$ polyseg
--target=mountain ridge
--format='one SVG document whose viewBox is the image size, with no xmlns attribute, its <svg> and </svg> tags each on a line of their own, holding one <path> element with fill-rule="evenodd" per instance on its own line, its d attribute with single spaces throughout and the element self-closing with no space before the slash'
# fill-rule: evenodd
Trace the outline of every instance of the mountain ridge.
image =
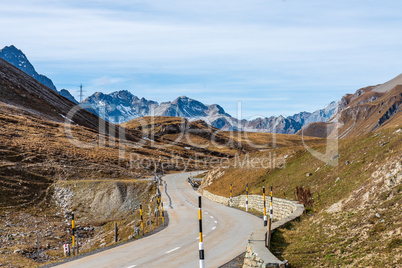
<svg viewBox="0 0 402 268">
<path fill-rule="evenodd" d="M 21 50 L 12 45 L 6 46 L 0 50 L 0 58 L 11 64 L 44 85 L 57 92 L 64 97 L 65 97 L 75 103 L 78 104 L 78 103 L 68 90 L 64 89 L 58 91 L 52 80 L 46 76 L 37 72 L 35 68 L 30 62 L 25 54 Z"/>
<path fill-rule="evenodd" d="M 346 94 L 341 100 L 339 104 L 339 108 L 330 120 L 324 123 L 312 123 L 307 125 L 300 131 L 296 134 L 300 134 L 318 137 L 341 138 L 347 138 L 357 136 L 371 132 L 379 128 L 389 127 L 389 125 L 396 126 L 402 123 L 402 74 L 382 84 L 359 89 L 353 94 Z"/>
<path fill-rule="evenodd" d="M 53 83 L 51 79 L 50 79 L 44 75 L 38 73 L 28 59 L 24 53 L 13 45 L 9 45 L 11 46 L 6 46 L 0 50 L 0 58 L 10 63 L 24 72 L 34 78 L 39 82 L 52 89 L 57 92 L 56 86 Z"/>
<path fill-rule="evenodd" d="M 100 92 L 96 92 L 84 100 L 83 103 L 87 107 L 92 107 L 99 116 L 113 123 L 122 123 L 127 122 L 137 117 L 148 116 L 162 116 L 183 117 L 190 120 L 203 120 L 212 126 L 222 130 L 234 131 L 241 130 L 243 131 L 266 132 L 288 134 L 295 134 L 305 123 L 320 121 L 327 121 L 337 109 L 339 101 L 334 101 L 323 108 L 312 113 L 307 112 L 303 112 L 287 117 L 282 116 L 274 117 L 275 116 L 254 119 L 249 121 L 244 119 L 240 120 L 225 112 L 224 108 L 217 104 L 207 105 L 186 96 L 181 96 L 171 101 L 158 103 L 158 102 L 137 97 L 125 89 L 107 94 Z"/>
</svg>

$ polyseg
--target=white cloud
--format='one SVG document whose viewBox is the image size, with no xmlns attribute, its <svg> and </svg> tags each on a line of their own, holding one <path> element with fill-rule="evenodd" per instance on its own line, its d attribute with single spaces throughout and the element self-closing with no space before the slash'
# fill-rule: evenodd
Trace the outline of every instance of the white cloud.
<svg viewBox="0 0 402 268">
<path fill-rule="evenodd" d="M 276 100 L 290 109 L 297 109 L 290 104 L 297 102 L 307 103 L 310 97 L 297 96 L 296 91 L 316 92 L 326 90 L 320 97 L 324 106 L 329 98 L 338 98 L 347 91 L 352 92 L 359 86 L 382 82 L 400 72 L 397 59 L 402 56 L 400 31 L 402 22 L 399 12 L 402 4 L 396 1 L 341 0 L 337 1 L 303 0 L 198 1 L 174 0 L 99 1 L 21 0 L 8 1 L 0 0 L 0 25 L 8 25 L 0 28 L 1 45 L 13 44 L 22 49 L 40 72 L 54 75 L 58 87 L 64 87 L 76 79 L 78 83 L 86 83 L 88 92 L 101 88 L 130 89 L 143 95 L 156 94 L 165 101 L 176 93 L 184 95 L 193 93 L 201 98 L 203 94 L 209 94 L 209 99 L 224 100 L 227 94 L 231 94 L 231 98 L 246 98 L 247 94 L 254 94 L 249 101 L 257 103 L 254 96 L 277 91 L 289 93 L 289 101 Z"/>
</svg>

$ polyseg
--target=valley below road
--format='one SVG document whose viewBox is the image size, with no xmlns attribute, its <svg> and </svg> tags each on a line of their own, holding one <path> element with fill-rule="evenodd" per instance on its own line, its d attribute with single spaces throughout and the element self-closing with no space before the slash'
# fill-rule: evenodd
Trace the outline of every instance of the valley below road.
<svg viewBox="0 0 402 268">
<path fill-rule="evenodd" d="M 198 245 L 199 241 L 198 198 L 199 194 L 193 190 L 187 181 L 191 173 L 178 173 L 164 176 L 161 189 L 164 208 L 169 218 L 169 225 L 161 231 L 150 236 L 145 237 L 108 250 L 56 266 L 59 267 L 78 267 L 83 268 L 88 267 L 113 267 L 117 268 L 152 267 L 198 267 L 199 259 Z M 202 197 L 202 209 L 205 256 L 205 267 L 218 267 L 228 262 L 245 251 L 248 239 L 252 231 L 260 228 L 263 224 L 262 220 L 248 213 L 213 202 Z"/>
</svg>

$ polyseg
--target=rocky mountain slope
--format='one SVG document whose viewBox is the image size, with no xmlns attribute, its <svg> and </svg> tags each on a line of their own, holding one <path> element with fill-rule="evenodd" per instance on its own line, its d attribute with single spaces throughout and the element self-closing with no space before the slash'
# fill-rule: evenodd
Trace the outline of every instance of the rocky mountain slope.
<svg viewBox="0 0 402 268">
<path fill-rule="evenodd" d="M 59 94 L 68 99 L 72 102 L 76 104 L 78 104 L 78 101 L 73 97 L 69 91 L 65 89 L 60 89 L 62 90 L 58 91 Z"/>
<path fill-rule="evenodd" d="M 39 82 L 57 92 L 61 95 L 67 98 L 73 102 L 78 103 L 68 90 L 64 89 L 58 91 L 56 87 L 53 83 L 51 79 L 42 74 L 38 74 L 34 67 L 23 52 L 15 47 L 16 46 L 10 45 L 12 46 L 7 46 L 0 50 L 0 58 L 10 63 L 16 67 L 32 77 Z"/>
<path fill-rule="evenodd" d="M 45 86 L 38 81 L 2 59 L 0 59 L 0 101 L 8 105 L 16 106 L 30 113 L 33 113 L 52 121 L 61 122 L 65 122 L 68 114 L 76 105 L 56 92 Z M 83 109 L 79 109 L 71 119 L 75 123 L 90 128 L 98 130 L 99 128 L 99 123 L 109 125 L 107 122 L 103 123 L 97 116 Z"/>
<path fill-rule="evenodd" d="M 301 125 L 305 125 L 309 123 L 316 122 L 327 122 L 338 110 L 339 105 L 340 101 L 333 101 L 322 109 L 317 110 L 312 113 L 306 112 L 302 112 L 289 117 L 288 117 L 301 124 Z"/>
<path fill-rule="evenodd" d="M 29 61 L 24 53 L 20 50 L 15 47 L 16 46 L 10 45 L 12 46 L 7 46 L 0 50 L 0 58 L 10 63 L 21 70 L 27 74 L 31 76 L 41 83 L 54 90 L 54 91 L 58 91 L 57 90 L 55 86 L 51 80 L 47 77 L 41 74 L 37 73 L 34 67 Z"/>
<path fill-rule="evenodd" d="M 122 123 L 138 117 L 150 115 L 153 108 L 157 106 L 157 103 L 153 101 L 149 101 L 144 98 L 140 99 L 129 92 L 124 90 L 106 94 L 97 92 L 85 99 L 82 103 L 84 107 L 88 107 L 93 109 L 96 114 L 110 122 L 115 123 Z"/>
<path fill-rule="evenodd" d="M 344 96 L 339 104 L 339 108 L 332 118 L 327 123 L 314 123 L 306 125 L 298 134 L 320 137 L 341 138 L 352 137 L 371 132 L 377 129 L 396 126 L 402 122 L 402 74 L 383 84 L 376 86 L 371 86 L 357 90 L 354 94 L 348 94 Z"/>
</svg>

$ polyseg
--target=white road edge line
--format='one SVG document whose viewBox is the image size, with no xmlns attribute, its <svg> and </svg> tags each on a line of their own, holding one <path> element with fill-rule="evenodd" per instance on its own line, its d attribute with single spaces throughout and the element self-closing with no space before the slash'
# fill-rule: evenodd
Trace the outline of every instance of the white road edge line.
<svg viewBox="0 0 402 268">
<path fill-rule="evenodd" d="M 138 265 L 132 265 L 128 267 L 126 268 L 133 268 L 137 266 Z"/>
<path fill-rule="evenodd" d="M 177 247 L 173 249 L 166 252 L 164 253 L 166 254 L 170 253 L 179 249 L 181 248 L 179 247 Z"/>
</svg>

